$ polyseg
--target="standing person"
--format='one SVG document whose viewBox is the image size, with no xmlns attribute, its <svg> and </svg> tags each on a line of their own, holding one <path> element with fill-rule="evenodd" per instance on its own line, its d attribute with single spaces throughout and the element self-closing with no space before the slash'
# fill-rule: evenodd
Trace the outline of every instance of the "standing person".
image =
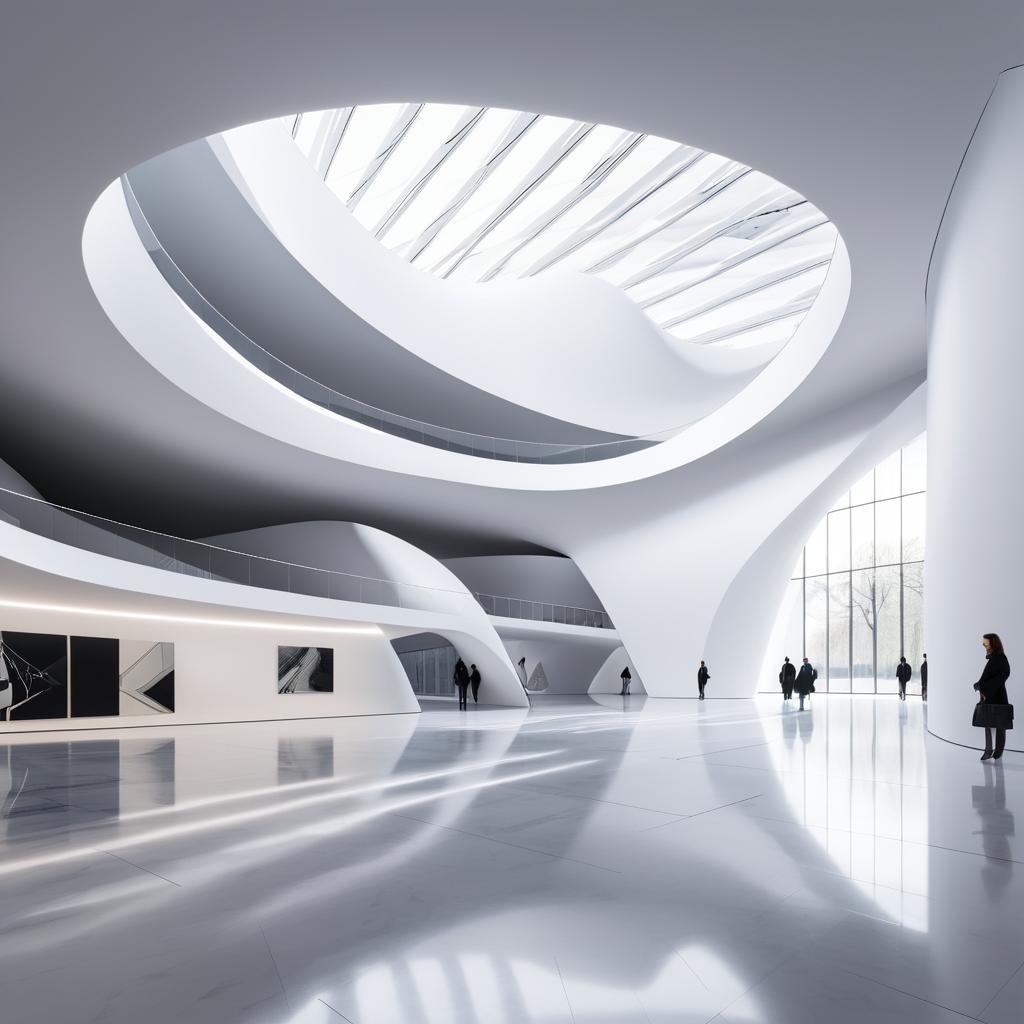
<svg viewBox="0 0 1024 1024">
<path fill-rule="evenodd" d="M 790 700 L 792 696 L 796 675 L 796 668 L 790 661 L 790 659 L 786 656 L 781 670 L 779 674 L 779 679 L 782 689 L 784 700 Z"/>
<path fill-rule="evenodd" d="M 710 674 L 703 660 L 701 660 L 697 675 L 698 686 L 699 690 L 699 700 L 705 700 L 705 688 L 710 676 Z"/>
<path fill-rule="evenodd" d="M 921 690 L 922 701 L 927 702 L 928 665 L 926 652 L 923 656 L 923 660 L 920 668 Z"/>
<path fill-rule="evenodd" d="M 475 664 L 472 664 L 469 678 L 471 685 L 474 703 L 478 703 L 478 697 L 481 681 L 481 675 Z"/>
<path fill-rule="evenodd" d="M 896 672 L 896 675 L 899 687 L 899 696 L 901 701 L 905 701 L 907 685 L 912 675 L 912 670 L 905 657 L 901 655 Z"/>
<path fill-rule="evenodd" d="M 808 658 L 804 657 L 803 662 L 801 666 L 795 682 L 795 687 L 800 699 L 800 705 L 799 710 L 803 711 L 805 699 L 815 689 L 814 684 L 817 678 L 817 672 L 810 663 Z"/>
<path fill-rule="evenodd" d="M 453 677 L 459 696 L 459 709 L 464 710 L 468 708 L 467 693 L 470 679 L 468 671 L 464 662 L 461 657 L 457 661 L 454 668 Z"/>
<path fill-rule="evenodd" d="M 620 692 L 620 695 L 629 695 L 629 689 L 631 682 L 631 674 L 627 665 L 620 674 L 622 685 Z"/>
<path fill-rule="evenodd" d="M 1010 674 L 1010 667 L 1000 637 L 993 633 L 985 633 L 982 640 L 986 653 L 986 665 L 978 682 L 974 684 L 974 689 L 979 692 L 980 700 L 975 710 L 974 724 L 985 726 L 985 750 L 980 760 L 1001 759 L 1004 750 L 1006 729 L 1012 728 L 1013 710 L 1008 700 L 1006 682 Z M 995 728 L 995 745 L 991 734 Z"/>
</svg>

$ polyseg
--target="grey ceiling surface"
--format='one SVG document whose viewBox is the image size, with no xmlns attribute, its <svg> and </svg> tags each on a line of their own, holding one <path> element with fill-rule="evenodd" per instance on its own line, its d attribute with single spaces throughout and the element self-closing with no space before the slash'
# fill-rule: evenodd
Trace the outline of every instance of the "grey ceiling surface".
<svg viewBox="0 0 1024 1024">
<path fill-rule="evenodd" d="M 624 490 L 534 495 L 440 482 L 316 458 L 243 428 L 181 393 L 134 353 L 108 322 L 90 289 L 82 264 L 81 231 L 91 204 L 108 183 L 129 168 L 192 139 L 296 110 L 416 98 L 541 110 L 648 131 L 735 157 L 797 188 L 835 221 L 849 249 L 853 283 L 846 316 L 830 349 L 792 397 L 732 449 L 813 424 L 826 412 L 925 372 L 924 282 L 931 246 L 960 158 L 999 71 L 1024 60 L 1024 5 L 1006 0 L 971 6 L 949 0 L 823 5 L 812 0 L 760 3 L 524 3 L 493 9 L 470 3 L 205 2 L 186 0 L 163 6 L 103 0 L 94 4 L 11 5 L 0 38 L 0 124 L 5 142 L 0 197 L 0 455 L 53 500 L 175 532 L 209 534 L 280 521 L 334 517 L 373 522 L 447 554 L 547 548 L 552 539 L 598 515 L 626 515 L 635 502 L 670 503 L 691 492 L 707 470 L 698 464 Z"/>
</svg>

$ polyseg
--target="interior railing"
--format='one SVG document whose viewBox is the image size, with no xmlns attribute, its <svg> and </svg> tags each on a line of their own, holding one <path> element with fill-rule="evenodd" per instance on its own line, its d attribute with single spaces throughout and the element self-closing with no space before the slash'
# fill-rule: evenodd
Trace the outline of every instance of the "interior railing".
<svg viewBox="0 0 1024 1024">
<path fill-rule="evenodd" d="M 588 609 L 510 597 L 474 593 L 473 596 L 489 615 L 594 628 L 614 629 L 609 615 L 604 610 Z"/>
<path fill-rule="evenodd" d="M 497 437 L 456 430 L 414 419 L 369 405 L 319 382 L 291 366 L 259 345 L 215 308 L 191 281 L 164 248 L 137 199 L 128 175 L 122 175 L 121 182 L 129 212 L 137 232 L 152 260 L 169 285 L 192 312 L 253 366 L 304 399 L 332 413 L 399 437 L 456 453 L 495 460 L 539 464 L 563 464 L 599 461 L 615 458 L 654 446 L 678 432 L 673 429 L 645 436 L 584 445 L 572 443 L 536 442 Z"/>
<path fill-rule="evenodd" d="M 471 594 L 466 591 L 388 580 L 300 564 L 153 531 L 56 504 L 0 486 L 0 519 L 34 534 L 76 548 L 137 564 L 190 576 L 315 597 L 404 608 L 431 610 L 428 598 L 441 596 L 448 602 L 466 603 L 473 601 L 490 614 L 580 625 L 599 625 L 595 616 L 607 617 L 603 613 L 540 602 Z"/>
</svg>

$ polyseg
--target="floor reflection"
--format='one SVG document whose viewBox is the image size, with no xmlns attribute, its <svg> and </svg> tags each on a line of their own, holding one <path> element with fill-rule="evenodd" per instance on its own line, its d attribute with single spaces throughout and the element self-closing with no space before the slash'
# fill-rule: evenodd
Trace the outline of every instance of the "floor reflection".
<svg viewBox="0 0 1024 1024">
<path fill-rule="evenodd" d="M 1022 773 L 1012 760 L 982 767 L 969 752 L 926 737 L 921 706 L 869 698 L 821 697 L 803 714 L 773 701 L 694 701 L 537 696 L 529 712 L 433 707 L 421 716 L 258 724 L 12 739 L 0 743 L 3 825 L 0 868 L 0 997 L 4 1021 L 349 1021 L 355 1024 L 556 1021 L 660 1024 L 675 1021 L 952 1020 L 956 1013 L 1000 1024 L 1024 957 L 1024 883 L 1014 867 L 1022 858 L 1014 827 Z M 73 970 L 75 987 L 40 981 Z"/>
</svg>

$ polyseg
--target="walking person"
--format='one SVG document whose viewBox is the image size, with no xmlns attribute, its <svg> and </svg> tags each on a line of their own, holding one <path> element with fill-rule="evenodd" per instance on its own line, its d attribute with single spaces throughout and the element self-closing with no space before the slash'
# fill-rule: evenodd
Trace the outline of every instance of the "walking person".
<svg viewBox="0 0 1024 1024">
<path fill-rule="evenodd" d="M 897 668 L 896 673 L 899 689 L 899 697 L 901 701 L 905 701 L 907 685 L 912 675 L 912 670 L 905 657 L 901 655 Z"/>
<path fill-rule="evenodd" d="M 791 699 L 796 678 L 796 667 L 791 663 L 789 658 L 786 656 L 781 670 L 779 674 L 779 680 L 782 687 L 783 699 L 787 701 Z"/>
<path fill-rule="evenodd" d="M 928 665 L 927 660 L 927 655 L 926 653 L 922 655 L 923 659 L 920 669 L 921 691 L 922 701 L 927 702 Z"/>
<path fill-rule="evenodd" d="M 814 684 L 817 678 L 817 672 L 810 663 L 808 658 L 804 657 L 803 662 L 801 666 L 795 682 L 795 687 L 800 699 L 800 711 L 804 710 L 805 699 L 809 697 L 809 694 L 815 691 Z"/>
<path fill-rule="evenodd" d="M 474 699 L 474 703 L 478 703 L 478 697 L 481 681 L 481 675 L 475 664 L 472 664 L 469 678 L 472 690 L 472 694 Z"/>
<path fill-rule="evenodd" d="M 461 656 L 457 661 L 454 668 L 453 677 L 459 696 L 459 709 L 464 710 L 468 709 L 467 695 L 470 679 L 469 672 Z"/>
<path fill-rule="evenodd" d="M 631 682 L 631 674 L 627 665 L 620 674 L 622 686 L 621 685 L 620 695 L 629 695 L 629 689 Z"/>
<path fill-rule="evenodd" d="M 987 633 L 981 639 L 986 652 L 986 665 L 978 682 L 973 687 L 979 694 L 979 702 L 975 709 L 973 724 L 985 728 L 985 749 L 980 760 L 1001 759 L 1005 745 L 1006 731 L 1013 728 L 1013 707 L 1008 700 L 1006 682 L 1010 674 L 1010 667 L 999 634 Z M 995 734 L 993 744 L 993 729 Z"/>
<path fill-rule="evenodd" d="M 699 694 L 699 700 L 705 700 L 705 688 L 710 677 L 710 674 L 703 660 L 701 660 L 697 675 Z"/>
</svg>

